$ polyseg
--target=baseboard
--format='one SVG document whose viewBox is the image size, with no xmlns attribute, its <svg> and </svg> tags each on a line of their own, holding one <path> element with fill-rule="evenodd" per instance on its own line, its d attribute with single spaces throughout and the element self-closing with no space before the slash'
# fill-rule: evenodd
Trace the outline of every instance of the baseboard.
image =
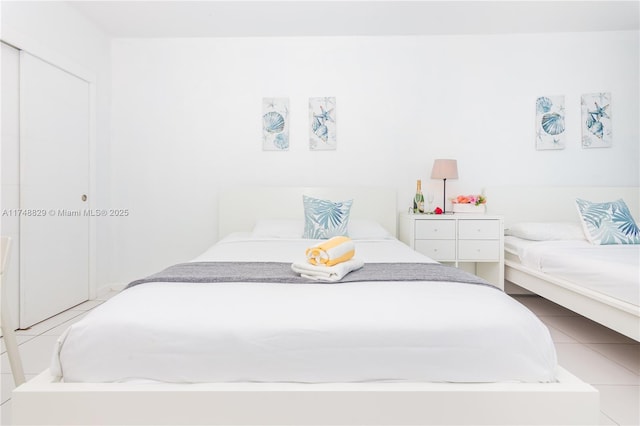
<svg viewBox="0 0 640 426">
<path fill-rule="evenodd" d="M 512 295 L 534 295 L 536 294 L 515 284 L 509 281 L 505 280 L 505 285 L 504 290 L 507 294 Z"/>
</svg>

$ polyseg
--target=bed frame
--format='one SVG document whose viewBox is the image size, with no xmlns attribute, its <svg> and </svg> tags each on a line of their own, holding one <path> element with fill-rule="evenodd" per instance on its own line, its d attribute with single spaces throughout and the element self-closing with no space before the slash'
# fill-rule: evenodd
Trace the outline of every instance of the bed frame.
<svg viewBox="0 0 640 426">
<path fill-rule="evenodd" d="M 532 222 L 557 221 L 579 222 L 575 201 L 576 196 L 595 202 L 608 201 L 623 198 L 636 219 L 640 210 L 640 188 L 635 187 L 498 187 L 486 189 L 488 210 L 495 214 L 502 214 L 505 218 L 505 229 L 516 222 Z M 541 296 L 637 341 L 640 341 L 640 307 L 582 287 L 577 283 L 556 277 L 527 267 L 521 264 L 517 257 L 509 253 L 505 253 L 505 280 Z"/>
<path fill-rule="evenodd" d="M 267 383 L 155 384 L 97 383 L 63 383 L 46 371 L 15 390 L 12 397 L 13 424 L 59 424 L 162 425 L 173 424 L 248 425 L 406 425 L 452 424 L 497 425 L 533 424 L 544 425 L 597 424 L 599 420 L 599 399 L 597 390 L 560 368 L 557 383 L 344 383 L 322 384 Z M 235 188 L 219 195 L 219 212 L 220 236 L 239 230 L 249 230 L 257 218 L 300 217 L 303 193 L 338 200 L 354 197 L 353 218 L 375 218 L 394 234 L 397 214 L 395 191 L 387 188 L 251 188 L 256 209 L 246 210 L 243 190 Z"/>
</svg>

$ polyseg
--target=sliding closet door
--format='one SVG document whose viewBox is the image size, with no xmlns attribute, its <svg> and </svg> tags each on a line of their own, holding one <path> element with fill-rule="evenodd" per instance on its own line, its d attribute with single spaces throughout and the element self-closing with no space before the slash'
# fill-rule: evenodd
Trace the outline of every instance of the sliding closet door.
<svg viewBox="0 0 640 426">
<path fill-rule="evenodd" d="M 20 328 L 28 327 L 88 299 L 89 293 L 89 217 L 84 214 L 89 205 L 86 201 L 89 185 L 89 84 L 85 81 L 22 51 L 20 57 L 20 159 L 21 207 L 23 214 L 20 219 Z"/>
<path fill-rule="evenodd" d="M 2 195 L 1 204 L 3 213 L 1 219 L 1 230 L 2 236 L 8 236 L 13 240 L 7 266 L 2 279 L 2 297 L 6 297 L 3 306 L 7 306 L 11 317 L 11 324 L 17 327 L 19 323 L 19 249 L 20 245 L 19 234 L 19 216 L 10 213 L 20 208 L 19 180 L 19 50 L 0 42 L 1 52 L 1 82 L 0 91 L 1 113 L 1 156 L 0 178 Z"/>
</svg>

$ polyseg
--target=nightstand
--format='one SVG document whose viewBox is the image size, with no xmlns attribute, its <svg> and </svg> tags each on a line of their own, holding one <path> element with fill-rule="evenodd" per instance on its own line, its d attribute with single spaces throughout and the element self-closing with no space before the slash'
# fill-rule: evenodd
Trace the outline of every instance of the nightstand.
<svg viewBox="0 0 640 426">
<path fill-rule="evenodd" d="M 433 215 L 429 214 L 412 214 L 402 213 L 399 222 L 399 239 L 415 250 L 439 262 L 452 265 L 472 272 L 499 288 L 504 290 L 504 222 L 501 216 L 462 213 L 456 214 Z"/>
</svg>

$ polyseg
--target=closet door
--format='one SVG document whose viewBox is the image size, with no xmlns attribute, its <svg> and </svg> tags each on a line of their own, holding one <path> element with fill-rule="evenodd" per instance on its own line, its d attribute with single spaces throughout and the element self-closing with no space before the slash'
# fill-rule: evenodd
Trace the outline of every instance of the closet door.
<svg viewBox="0 0 640 426">
<path fill-rule="evenodd" d="M 11 324 L 17 327 L 19 323 L 19 249 L 20 245 L 19 234 L 19 217 L 12 213 L 20 208 L 19 183 L 19 50 L 0 42 L 1 52 L 1 79 L 0 94 L 1 116 L 1 153 L 0 157 L 1 163 L 0 171 L 2 216 L 0 228 L 2 235 L 12 238 L 12 245 L 2 283 L 2 296 L 7 298 L 2 305 L 7 307 L 11 316 Z"/>
<path fill-rule="evenodd" d="M 25 328 L 89 299 L 89 218 L 84 211 L 90 205 L 87 201 L 89 182 L 89 86 L 87 82 L 21 50 L 20 58 L 20 202 L 23 213 L 20 220 L 20 327 Z"/>
</svg>

